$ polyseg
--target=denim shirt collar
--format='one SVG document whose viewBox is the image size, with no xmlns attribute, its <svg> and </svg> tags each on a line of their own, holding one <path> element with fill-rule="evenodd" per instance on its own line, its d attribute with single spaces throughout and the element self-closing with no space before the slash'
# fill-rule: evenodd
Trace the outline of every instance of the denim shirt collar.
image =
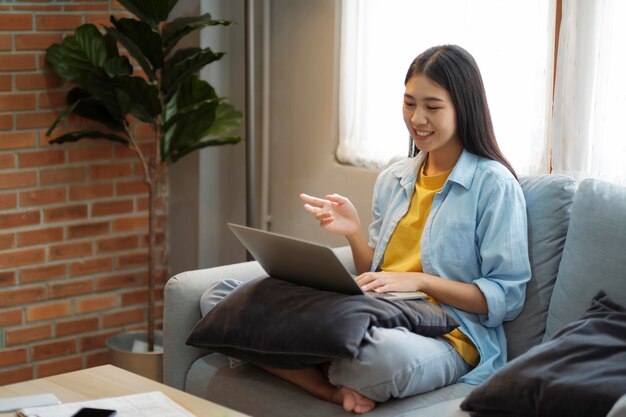
<svg viewBox="0 0 626 417">
<path fill-rule="evenodd" d="M 469 190 L 473 182 L 478 164 L 478 156 L 464 149 L 448 179 L 445 188 L 449 187 L 447 183 L 452 182 L 456 183 Z M 419 171 L 427 156 L 427 152 L 421 152 L 414 158 L 410 158 L 408 163 L 395 166 L 392 173 L 399 179 L 401 187 L 411 193 Z"/>
</svg>

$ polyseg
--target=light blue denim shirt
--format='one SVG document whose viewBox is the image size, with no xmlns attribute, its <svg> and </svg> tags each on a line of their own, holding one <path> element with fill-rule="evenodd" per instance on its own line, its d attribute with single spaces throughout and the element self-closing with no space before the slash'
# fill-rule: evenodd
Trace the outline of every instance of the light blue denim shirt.
<svg viewBox="0 0 626 417">
<path fill-rule="evenodd" d="M 506 362 L 506 341 L 502 321 L 515 319 L 524 305 L 526 283 L 531 275 L 528 251 L 527 219 L 525 200 L 519 183 L 506 167 L 495 161 L 480 157 L 464 150 L 440 193 L 436 194 L 421 237 L 423 272 L 452 280 L 477 285 L 485 296 L 488 307 L 488 315 L 470 313 L 445 305 L 444 309 L 459 321 L 461 330 L 473 341 L 480 354 L 480 364 L 458 381 L 473 384 L 481 383 Z M 418 173 L 426 155 L 420 152 L 417 157 L 404 159 L 390 166 L 380 174 L 375 184 L 373 200 L 373 221 L 369 229 L 369 244 L 374 250 L 372 271 L 379 269 L 388 242 L 397 224 L 408 210 Z"/>
</svg>

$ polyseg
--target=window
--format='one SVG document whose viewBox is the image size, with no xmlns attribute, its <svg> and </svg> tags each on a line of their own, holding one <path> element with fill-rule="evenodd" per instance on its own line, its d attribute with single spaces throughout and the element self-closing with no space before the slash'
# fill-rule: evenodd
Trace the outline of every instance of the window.
<svg viewBox="0 0 626 417">
<path fill-rule="evenodd" d="M 340 82 L 340 141 L 337 152 L 338 159 L 343 162 L 373 168 L 385 167 L 392 158 L 407 156 L 409 136 L 402 119 L 401 107 L 406 71 L 414 58 L 428 47 L 448 43 L 459 44 L 474 56 L 482 72 L 496 134 L 501 148 L 519 174 L 540 172 L 540 163 L 545 163 L 546 123 L 552 88 L 552 42 L 554 30 L 549 23 L 550 2 L 544 0 L 518 1 L 513 8 L 512 3 L 495 0 L 442 0 L 438 1 L 406 0 L 342 0 Z"/>
</svg>

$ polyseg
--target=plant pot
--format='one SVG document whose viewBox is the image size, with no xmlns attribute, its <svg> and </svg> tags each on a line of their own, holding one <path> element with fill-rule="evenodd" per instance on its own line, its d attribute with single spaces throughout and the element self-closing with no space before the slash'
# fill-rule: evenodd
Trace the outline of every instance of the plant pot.
<svg viewBox="0 0 626 417">
<path fill-rule="evenodd" d="M 134 331 L 121 333 L 107 338 L 106 345 L 110 351 L 111 364 L 118 367 L 143 376 L 158 382 L 163 382 L 163 367 L 162 336 L 162 332 L 155 332 L 155 349 L 152 353 L 147 351 L 147 335 L 145 331 Z"/>
</svg>

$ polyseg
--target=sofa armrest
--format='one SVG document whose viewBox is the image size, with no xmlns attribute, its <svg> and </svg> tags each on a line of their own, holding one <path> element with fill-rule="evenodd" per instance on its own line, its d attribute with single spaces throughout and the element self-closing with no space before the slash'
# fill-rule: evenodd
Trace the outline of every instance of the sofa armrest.
<svg viewBox="0 0 626 417">
<path fill-rule="evenodd" d="M 163 350 L 163 373 L 165 384 L 183 390 L 187 373 L 195 360 L 209 353 L 209 351 L 186 345 L 185 343 L 192 328 L 201 319 L 200 304 L 200 298 L 211 283 L 226 279 L 233 279 L 245 281 L 263 277 L 267 275 L 257 262 L 246 262 L 230 265 L 199 270 L 183 272 L 169 279 L 164 289 Z"/>
</svg>

